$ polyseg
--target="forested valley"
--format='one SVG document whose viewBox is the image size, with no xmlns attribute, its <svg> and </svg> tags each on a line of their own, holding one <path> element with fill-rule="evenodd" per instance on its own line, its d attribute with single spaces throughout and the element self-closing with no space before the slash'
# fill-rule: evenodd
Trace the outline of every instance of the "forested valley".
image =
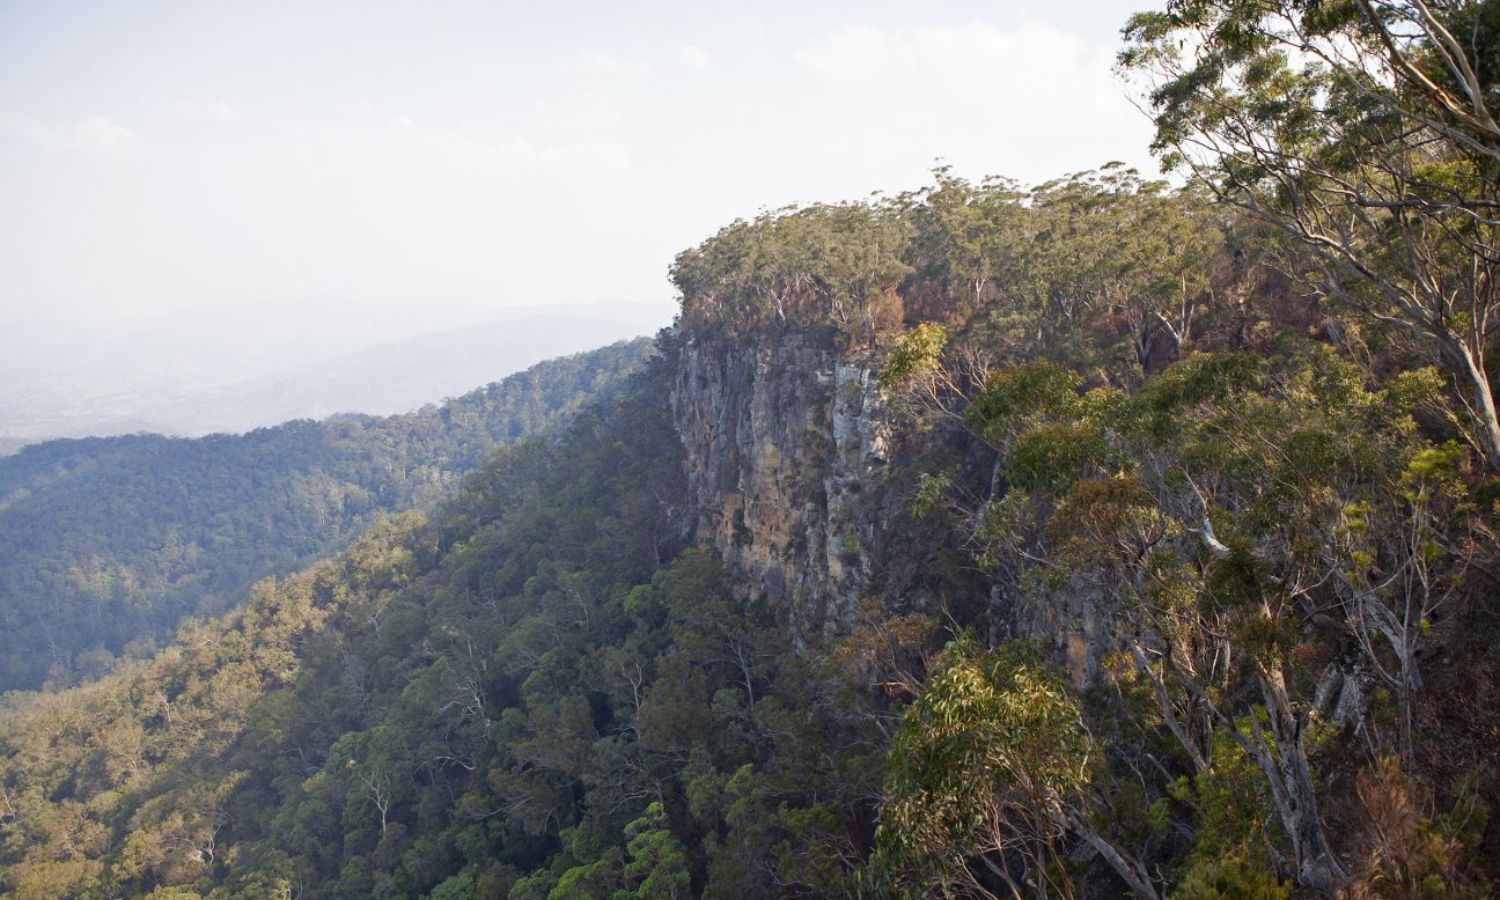
<svg viewBox="0 0 1500 900">
<path fill-rule="evenodd" d="M 649 352 L 649 341 L 641 340 L 539 365 L 495 384 L 409 414 L 385 417 L 346 415 L 320 421 L 297 421 L 248 433 L 187 439 L 147 435 L 43 442 L 0 461 L 0 690 L 62 686 L 109 672 L 120 658 L 145 658 L 188 616 L 216 616 L 242 600 L 252 582 L 271 574 L 284 574 L 342 549 L 382 514 L 431 507 L 481 461 L 490 448 L 555 426 L 584 404 L 608 394 Z"/>
<path fill-rule="evenodd" d="M 672 264 L 681 313 L 637 370 L 559 429 L 499 446 L 436 506 L 381 521 L 338 555 L 255 585 L 237 609 L 183 623 L 171 644 L 68 691 L 8 694 L 0 711 L 0 886 L 17 897 L 410 898 L 954 897 L 1389 898 L 1492 896 L 1500 879 L 1500 430 L 1493 401 L 1500 257 L 1500 131 L 1492 115 L 1500 24 L 1491 6 L 1190 0 L 1130 20 L 1121 69 L 1146 81 L 1160 151 L 1185 177 L 1162 183 L 1115 164 L 1033 186 L 936 170 L 925 188 L 856 202 L 791 207 L 730 223 Z"/>
</svg>

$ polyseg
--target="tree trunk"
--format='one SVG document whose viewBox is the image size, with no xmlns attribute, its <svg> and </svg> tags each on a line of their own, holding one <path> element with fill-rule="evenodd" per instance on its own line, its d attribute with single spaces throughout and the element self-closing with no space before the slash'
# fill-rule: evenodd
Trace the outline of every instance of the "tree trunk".
<svg viewBox="0 0 1500 900">
<path fill-rule="evenodd" d="M 1346 875 L 1329 845 L 1319 812 L 1316 792 L 1305 750 L 1301 725 L 1296 719 L 1287 697 L 1283 675 L 1277 667 L 1262 667 L 1259 678 L 1268 717 L 1276 744 L 1275 753 L 1282 799 L 1285 805 L 1282 811 L 1283 825 L 1292 843 L 1297 865 L 1297 881 L 1304 886 L 1331 895 Z"/>
<path fill-rule="evenodd" d="M 1069 811 L 1065 816 L 1065 824 L 1096 850 L 1127 885 L 1138 900 L 1159 900 L 1159 895 L 1139 860 L 1127 856 L 1086 824 L 1076 812 Z"/>
<path fill-rule="evenodd" d="M 1473 350 L 1462 339 L 1450 334 L 1444 334 L 1440 339 L 1442 350 L 1450 358 L 1464 380 L 1468 381 L 1469 405 L 1474 417 L 1478 440 L 1485 455 L 1487 465 L 1491 471 L 1500 471 L 1500 417 L 1497 413 L 1496 403 L 1484 366 Z"/>
<path fill-rule="evenodd" d="M 1137 330 L 1136 349 L 1137 360 L 1145 378 L 1154 377 L 1178 359 L 1181 354 L 1184 334 L 1158 312 L 1146 317 Z"/>
</svg>

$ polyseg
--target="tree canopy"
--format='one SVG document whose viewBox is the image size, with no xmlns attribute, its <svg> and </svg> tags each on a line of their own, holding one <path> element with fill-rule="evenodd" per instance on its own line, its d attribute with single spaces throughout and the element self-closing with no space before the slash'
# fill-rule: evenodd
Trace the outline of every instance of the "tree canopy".
<svg viewBox="0 0 1500 900">
<path fill-rule="evenodd" d="M 594 398 L 606 395 L 649 353 L 649 342 L 639 341 L 547 363 L 452 400 L 401 416 L 339 416 L 320 422 L 300 421 L 243 434 L 181 440 L 154 435 L 44 442 L 0 461 L 0 690 L 59 686 L 106 673 L 123 657 L 142 658 L 168 638 L 185 617 L 220 614 L 241 600 L 251 584 L 266 575 L 284 574 L 345 547 L 381 514 L 432 506 L 494 447 L 551 428 Z"/>
</svg>

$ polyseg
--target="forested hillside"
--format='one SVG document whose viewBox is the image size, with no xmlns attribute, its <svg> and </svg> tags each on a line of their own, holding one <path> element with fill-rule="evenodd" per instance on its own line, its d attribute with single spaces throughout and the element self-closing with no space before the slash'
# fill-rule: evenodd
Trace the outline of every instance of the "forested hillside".
<svg viewBox="0 0 1500 900">
<path fill-rule="evenodd" d="M 1485 893 L 1492 877 L 1495 717 L 1494 483 L 1467 450 L 1445 376 L 1377 326 L 1341 338 L 1325 299 L 1285 277 L 1300 249 L 1231 210 L 1111 168 L 1030 190 L 939 175 L 934 187 L 889 201 L 784 212 L 733 225 L 677 261 L 683 320 L 645 372 L 554 440 L 526 440 L 496 454 L 432 517 L 387 524 L 335 560 L 257 588 L 244 611 L 189 627 L 158 657 L 64 694 L 13 698 L 3 714 L 4 879 L 17 896 L 748 897 L 933 894 L 1287 896 L 1292 891 Z"/>
<path fill-rule="evenodd" d="M 925 189 L 863 202 L 784 209 L 730 224 L 674 262 L 682 313 L 642 371 L 559 433 L 502 447 L 427 519 L 415 513 L 375 529 L 336 558 L 254 588 L 248 605 L 215 620 L 189 622 L 163 652 L 72 691 L 9 697 L 0 713 L 0 885 L 18 897 L 756 898 L 771 897 L 1485 898 L 1500 885 L 1500 434 L 1493 411 L 1500 134 L 1486 104 L 1495 84 L 1494 43 L 1495 19 L 1474 6 L 1277 5 L 1193 0 L 1131 21 L 1125 67 L 1151 75 L 1160 149 L 1195 177 L 1180 190 L 1113 165 L 1034 187 L 939 172 Z"/>
<path fill-rule="evenodd" d="M 241 600 L 252 581 L 273 573 L 285 573 L 344 547 L 381 514 L 431 505 L 480 463 L 490 448 L 548 428 L 593 399 L 606 395 L 650 352 L 643 340 L 553 361 L 441 404 L 394 417 L 340 416 L 323 421 L 299 421 L 242 434 L 181 440 L 153 435 L 45 442 L 0 460 L 0 690 L 39 687 L 104 674 L 120 655 L 143 658 L 187 616 L 218 614 Z"/>
</svg>

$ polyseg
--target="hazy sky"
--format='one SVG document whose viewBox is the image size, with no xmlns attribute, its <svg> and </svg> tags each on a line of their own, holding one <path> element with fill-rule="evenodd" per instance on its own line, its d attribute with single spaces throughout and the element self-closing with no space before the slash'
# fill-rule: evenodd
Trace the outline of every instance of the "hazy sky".
<svg viewBox="0 0 1500 900">
<path fill-rule="evenodd" d="M 11 2 L 0 0 L 0 320 L 149 316 L 180 309 L 262 305 L 316 315 L 423 316 L 436 328 L 484 318 L 507 306 L 608 301 L 669 302 L 665 272 L 674 254 L 733 218 L 790 202 L 844 199 L 919 186 L 938 156 L 973 177 L 993 172 L 1031 181 L 1119 159 L 1155 171 L 1146 150 L 1150 130 L 1109 72 L 1121 23 L 1142 0 L 1070 0 L 1010 4 L 991 2 L 499 2 Z"/>
</svg>

